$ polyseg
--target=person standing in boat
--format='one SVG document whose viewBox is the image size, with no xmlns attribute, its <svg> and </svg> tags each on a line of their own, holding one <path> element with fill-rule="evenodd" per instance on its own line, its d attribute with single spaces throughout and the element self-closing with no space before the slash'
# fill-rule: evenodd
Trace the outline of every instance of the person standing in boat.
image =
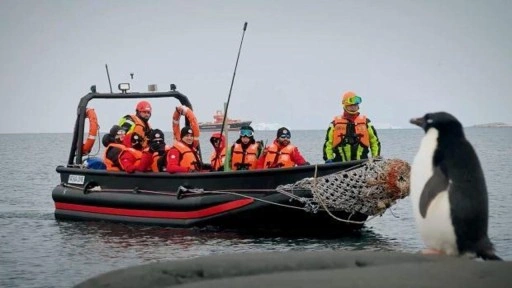
<svg viewBox="0 0 512 288">
<path fill-rule="evenodd" d="M 141 101 L 137 103 L 135 111 L 137 113 L 130 115 L 126 115 L 121 118 L 119 122 L 119 126 L 120 126 L 125 130 L 126 134 L 135 132 L 139 135 L 143 136 L 143 141 L 142 143 L 143 147 L 147 147 L 147 141 L 149 138 L 149 133 L 151 132 L 151 128 L 149 122 L 148 122 L 151 116 L 152 109 L 151 104 L 147 101 Z"/>
<path fill-rule="evenodd" d="M 325 163 L 350 161 L 354 160 L 367 159 L 370 151 L 372 156 L 376 157 L 380 156 L 381 145 L 377 133 L 370 120 L 366 116 L 359 113 L 359 105 L 362 101 L 362 98 L 351 91 L 347 91 L 342 97 L 343 114 L 335 117 L 330 124 L 326 134 L 325 142 L 323 146 L 323 157 Z"/>
<path fill-rule="evenodd" d="M 109 134 L 105 134 L 102 140 L 103 145 L 106 146 L 103 157 L 103 161 L 106 166 L 106 171 L 120 171 L 119 155 L 125 148 L 123 141 L 125 137 L 125 131 L 121 127 L 117 125 L 113 125 L 111 129 Z"/>
<path fill-rule="evenodd" d="M 224 170 L 224 165 L 226 154 L 227 147 L 226 146 L 226 141 L 225 136 L 218 132 L 212 134 L 210 141 L 214 149 L 211 154 L 210 158 L 211 170 L 214 171 L 220 171 Z"/>
<path fill-rule="evenodd" d="M 257 165 L 258 157 L 260 156 L 263 149 L 263 143 L 260 141 L 256 142 L 254 138 L 254 129 L 250 126 L 242 126 L 240 129 L 240 136 L 232 146 L 228 150 L 226 154 L 226 160 L 224 166 L 224 171 L 241 170 L 252 170 L 257 169 Z"/>
<path fill-rule="evenodd" d="M 306 161 L 299 151 L 298 148 L 290 143 L 291 135 L 290 130 L 285 127 L 282 127 L 278 129 L 276 137 L 272 144 L 268 145 L 261 156 L 258 160 L 257 166 L 259 169 L 270 168 L 282 168 L 306 165 L 310 165 L 310 163 Z"/>
<path fill-rule="evenodd" d="M 151 166 L 153 159 L 153 153 L 148 150 L 143 148 L 143 136 L 135 132 L 133 132 L 126 135 L 123 140 L 125 148 L 119 155 L 119 162 L 121 170 L 130 173 L 136 172 L 137 171 L 142 172 L 151 170 Z"/>
<path fill-rule="evenodd" d="M 186 126 L 181 129 L 180 134 L 181 140 L 175 141 L 173 146 L 169 150 L 166 155 L 166 168 L 167 172 L 171 173 L 188 172 L 196 172 L 201 171 L 202 167 L 202 163 L 200 157 L 196 148 L 194 148 L 193 143 L 194 139 L 193 135 L 193 131 L 190 126 Z"/>
</svg>

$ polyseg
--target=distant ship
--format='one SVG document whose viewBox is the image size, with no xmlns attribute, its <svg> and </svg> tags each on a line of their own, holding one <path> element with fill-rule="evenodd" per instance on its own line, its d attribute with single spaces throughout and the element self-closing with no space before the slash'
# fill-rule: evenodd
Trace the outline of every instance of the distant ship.
<svg viewBox="0 0 512 288">
<path fill-rule="evenodd" d="M 215 114 L 213 115 L 214 121 L 212 122 L 199 122 L 198 125 L 200 130 L 203 131 L 220 131 L 222 127 L 224 116 L 223 112 L 221 110 L 217 110 Z M 250 125 L 253 121 L 244 121 L 236 119 L 232 119 L 228 118 L 226 120 L 225 126 L 227 126 L 226 130 L 234 131 L 239 130 L 241 126 L 246 126 Z"/>
</svg>

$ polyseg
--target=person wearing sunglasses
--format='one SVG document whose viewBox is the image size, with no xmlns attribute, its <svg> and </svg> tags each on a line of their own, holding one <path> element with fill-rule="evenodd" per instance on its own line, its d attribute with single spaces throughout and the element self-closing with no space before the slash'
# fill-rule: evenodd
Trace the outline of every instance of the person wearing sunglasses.
<svg viewBox="0 0 512 288">
<path fill-rule="evenodd" d="M 335 117 L 330 124 L 326 134 L 325 142 L 323 146 L 323 157 L 325 163 L 350 161 L 363 159 L 367 159 L 370 150 L 372 157 L 379 157 L 381 152 L 381 145 L 377 133 L 370 120 L 359 112 L 359 106 L 362 102 L 362 98 L 352 91 L 349 91 L 343 94 L 342 99 L 343 114 Z"/>
<path fill-rule="evenodd" d="M 130 173 L 137 171 L 142 172 L 151 170 L 152 157 L 152 153 L 147 150 L 143 148 L 144 137 L 135 132 L 126 134 L 123 140 L 124 148 L 119 155 L 119 162 L 120 170 Z"/>
<path fill-rule="evenodd" d="M 141 101 L 136 104 L 135 114 L 127 115 L 123 116 L 120 120 L 118 125 L 122 127 L 126 134 L 135 132 L 139 135 L 143 136 L 143 143 L 144 149 L 147 145 L 147 142 L 149 138 L 149 135 L 152 129 L 149 123 L 149 120 L 151 116 L 152 110 L 151 104 L 147 101 Z"/>
<path fill-rule="evenodd" d="M 257 162 L 260 155 L 263 149 L 263 145 L 262 141 L 255 141 L 254 136 L 254 129 L 250 126 L 242 126 L 239 133 L 239 137 L 233 145 L 227 150 L 226 157 L 224 167 L 224 171 L 245 170 L 252 170 L 257 169 Z"/>
<path fill-rule="evenodd" d="M 258 160 L 258 165 L 257 165 L 259 169 L 270 168 L 282 168 L 306 165 L 310 165 L 310 163 L 306 161 L 299 151 L 298 148 L 290 143 L 291 135 L 290 130 L 285 127 L 280 127 L 277 131 L 276 139 L 274 140 L 272 144 L 268 145 L 261 156 Z"/>
<path fill-rule="evenodd" d="M 227 151 L 225 136 L 218 132 L 214 132 L 216 133 L 213 133 L 210 139 L 210 143 L 212 144 L 213 148 L 210 158 L 211 171 L 223 171 L 224 169 L 224 165 L 226 154 L 226 149 Z"/>
</svg>

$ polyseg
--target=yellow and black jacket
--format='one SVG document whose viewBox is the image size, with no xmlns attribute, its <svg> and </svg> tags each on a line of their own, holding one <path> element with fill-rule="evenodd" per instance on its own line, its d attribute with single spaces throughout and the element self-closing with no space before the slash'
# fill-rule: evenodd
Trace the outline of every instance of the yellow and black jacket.
<svg viewBox="0 0 512 288">
<path fill-rule="evenodd" d="M 381 145 L 377 133 L 370 120 L 363 115 L 359 115 L 352 121 L 342 116 L 336 116 L 327 129 L 325 141 L 323 148 L 323 160 L 331 160 L 335 162 L 341 162 L 354 160 L 367 159 L 371 149 L 372 156 L 375 157 L 380 156 Z"/>
<path fill-rule="evenodd" d="M 126 132 L 126 134 L 132 133 L 134 132 L 144 137 L 143 146 L 144 148 L 147 147 L 148 138 L 151 131 L 151 127 L 149 123 L 140 118 L 136 115 L 125 115 L 125 116 L 121 118 L 118 125 L 122 127 Z"/>
</svg>

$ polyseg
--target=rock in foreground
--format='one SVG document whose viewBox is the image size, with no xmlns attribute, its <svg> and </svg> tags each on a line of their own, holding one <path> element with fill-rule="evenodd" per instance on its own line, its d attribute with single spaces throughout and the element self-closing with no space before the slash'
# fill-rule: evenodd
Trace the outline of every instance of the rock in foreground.
<svg viewBox="0 0 512 288">
<path fill-rule="evenodd" d="M 391 252 L 339 251 L 317 251 L 313 252 L 283 252 L 218 255 L 190 259 L 161 262 L 126 268 L 106 273 L 82 282 L 74 287 L 177 287 L 241 287 L 245 288 L 258 287 L 380 287 L 508 287 L 512 281 L 512 262 L 488 262 L 443 256 L 429 256 Z"/>
</svg>

